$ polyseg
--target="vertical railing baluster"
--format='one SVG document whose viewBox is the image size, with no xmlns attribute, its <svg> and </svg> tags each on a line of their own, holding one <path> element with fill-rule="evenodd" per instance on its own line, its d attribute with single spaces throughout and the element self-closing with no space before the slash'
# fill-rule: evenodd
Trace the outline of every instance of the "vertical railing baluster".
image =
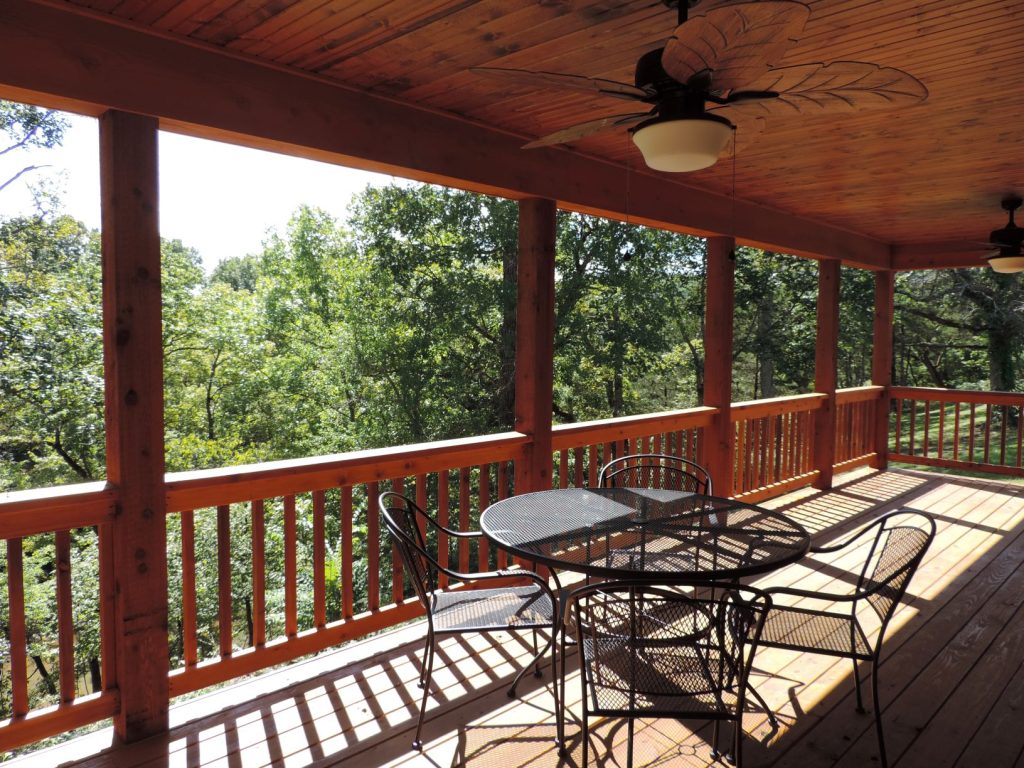
<svg viewBox="0 0 1024 768">
<path fill-rule="evenodd" d="M 285 632 L 288 637 L 296 636 L 298 631 L 297 608 L 297 541 L 296 500 L 294 495 L 288 495 L 283 498 L 284 516 L 284 546 L 285 592 L 284 596 L 285 612 Z"/>
<path fill-rule="evenodd" d="M 490 503 L 490 464 L 481 464 L 478 468 L 478 512 L 480 516 Z M 478 540 L 479 544 L 478 557 L 478 566 L 481 571 L 490 570 L 489 540 L 484 536 L 480 536 Z M 561 453 L 564 455 L 568 453 L 567 449 Z"/>
<path fill-rule="evenodd" d="M 1005 403 L 1002 407 L 1002 417 L 1000 435 L 1000 465 L 1006 466 L 1006 457 L 1007 435 L 1009 424 L 1008 418 L 1009 416 L 1009 407 Z"/>
<path fill-rule="evenodd" d="M 968 454 L 967 461 L 971 462 L 975 462 L 975 442 L 976 420 L 977 411 L 975 402 L 970 402 L 968 441 Z"/>
<path fill-rule="evenodd" d="M 183 655 L 186 667 L 196 665 L 198 660 L 196 585 L 195 536 L 194 511 L 183 511 L 180 516 L 181 532 L 182 594 Z"/>
<path fill-rule="evenodd" d="M 590 444 L 588 451 L 588 487 L 596 487 L 599 468 L 598 444 Z"/>
<path fill-rule="evenodd" d="M 61 703 L 70 703 L 75 699 L 76 680 L 74 668 L 74 636 L 72 594 L 71 551 L 71 538 L 69 530 L 55 531 L 56 600 L 57 606 L 59 687 Z"/>
<path fill-rule="evenodd" d="M 563 489 L 568 487 L 568 462 L 569 448 L 559 450 L 558 465 L 558 476 L 557 487 Z"/>
<path fill-rule="evenodd" d="M 894 398 L 896 405 L 895 433 L 894 442 L 894 453 L 900 453 L 902 424 L 903 406 L 903 398 Z"/>
<path fill-rule="evenodd" d="M 253 621 L 253 644 L 257 647 L 263 646 L 266 642 L 266 564 L 265 541 L 265 503 L 263 499 L 253 499 L 251 503 L 251 541 L 252 563 Z"/>
<path fill-rule="evenodd" d="M 990 463 L 991 424 L 992 422 L 992 404 L 984 404 L 985 410 L 984 450 L 983 455 L 983 462 L 987 464 Z"/>
<path fill-rule="evenodd" d="M 960 454 L 960 427 L 961 407 L 959 401 L 954 404 L 954 427 L 952 451 L 952 457 L 954 461 L 958 461 Z"/>
<path fill-rule="evenodd" d="M 922 449 L 922 455 L 927 458 L 929 451 L 930 425 L 930 419 L 931 401 L 925 399 L 924 403 L 923 426 Z"/>
<path fill-rule="evenodd" d="M 367 486 L 367 521 L 368 605 L 369 611 L 377 611 L 380 607 L 380 516 L 378 503 L 379 491 L 379 486 L 377 482 L 369 482 Z"/>
<path fill-rule="evenodd" d="M 908 442 L 908 454 L 912 456 L 914 453 L 916 426 L 916 421 L 917 399 L 911 401 L 911 405 Z"/>
<path fill-rule="evenodd" d="M 1016 416 L 1017 424 L 1017 444 L 1016 465 L 1018 468 L 1022 467 L 1022 439 L 1022 429 L 1024 429 L 1024 409 L 1018 404 Z"/>
<path fill-rule="evenodd" d="M 348 619 L 354 615 L 354 583 L 353 548 L 353 491 L 351 486 L 346 485 L 341 488 L 340 511 L 341 518 L 340 523 L 341 550 L 343 566 L 341 570 L 342 612 L 343 618 Z"/>
<path fill-rule="evenodd" d="M 230 543 L 230 506 L 221 504 L 217 509 L 218 590 L 218 627 L 220 656 L 225 657 L 232 655 L 233 645 L 232 608 L 232 576 Z"/>
<path fill-rule="evenodd" d="M 496 500 L 500 501 L 508 498 L 508 462 L 504 460 L 498 460 L 496 470 Z M 498 557 L 499 561 L 498 563 L 499 567 L 510 567 L 514 564 L 512 554 L 507 552 L 503 553 L 499 550 Z M 504 563 L 500 562 L 503 557 Z"/>
<path fill-rule="evenodd" d="M 459 469 L 459 531 L 466 531 L 470 530 L 470 470 L 467 466 Z M 469 540 L 462 538 L 458 542 L 459 570 L 464 573 L 469 572 L 470 568 L 470 557 Z"/>
<path fill-rule="evenodd" d="M 314 627 L 320 628 L 326 625 L 326 542 L 325 519 L 325 491 L 316 489 L 312 494 L 313 506 L 313 567 Z"/>
<path fill-rule="evenodd" d="M 574 483 L 575 487 L 582 487 L 584 483 L 584 447 L 578 447 L 574 449 Z"/>
<path fill-rule="evenodd" d="M 23 562 L 22 538 L 7 539 L 7 577 L 8 584 L 10 676 L 12 691 L 12 714 L 16 717 L 25 715 L 29 712 L 27 673 L 27 654 L 25 614 Z"/>
<path fill-rule="evenodd" d="M 111 523 L 98 525 L 99 569 L 100 607 L 101 657 L 101 676 L 104 690 L 114 690 L 117 684 L 116 675 L 116 649 L 114 623 L 116 596 L 113 560 L 113 535 Z"/>
<path fill-rule="evenodd" d="M 450 499 L 449 470 L 440 470 L 438 474 L 438 523 L 445 528 L 450 528 Z M 438 536 L 438 563 L 445 568 L 449 568 L 450 540 L 449 535 L 439 531 Z M 448 587 L 449 577 L 442 572 L 439 576 L 439 587 Z"/>
<path fill-rule="evenodd" d="M 937 456 L 940 460 L 943 459 L 944 453 L 944 434 L 945 408 L 946 404 L 944 400 L 939 402 L 938 427 L 938 435 Z"/>
<path fill-rule="evenodd" d="M 391 602 L 398 605 L 404 598 L 404 572 L 396 541 L 391 541 Z M 396 493 L 405 495 L 404 478 L 397 477 L 391 480 L 391 490 Z M 425 522 L 421 520 L 416 520 L 422 535 L 425 530 Z"/>
</svg>

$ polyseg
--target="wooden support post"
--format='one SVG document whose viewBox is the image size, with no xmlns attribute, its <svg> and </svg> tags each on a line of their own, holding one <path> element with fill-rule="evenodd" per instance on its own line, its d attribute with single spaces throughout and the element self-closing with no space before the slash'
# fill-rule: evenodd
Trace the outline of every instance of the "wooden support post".
<svg viewBox="0 0 1024 768">
<path fill-rule="evenodd" d="M 888 465 L 889 439 L 889 424 L 891 404 L 890 388 L 892 383 L 894 301 L 895 271 L 880 271 L 875 273 L 875 303 L 873 325 L 872 385 L 885 387 L 881 399 L 876 402 L 874 429 L 874 447 L 876 458 L 872 466 L 878 469 L 886 469 Z"/>
<path fill-rule="evenodd" d="M 552 450 L 551 446 L 554 322 L 556 203 L 549 199 L 529 198 L 519 202 L 519 239 L 517 277 L 518 286 L 515 382 L 515 430 L 531 436 L 531 442 L 525 449 L 523 458 L 515 464 L 515 493 L 520 493 L 551 488 Z"/>
<path fill-rule="evenodd" d="M 720 409 L 712 424 L 705 432 L 704 457 L 717 496 L 733 496 L 734 476 L 734 435 L 731 413 L 735 265 L 734 260 L 734 239 L 727 237 L 708 237 L 707 242 L 707 287 L 706 291 L 704 405 Z"/>
<path fill-rule="evenodd" d="M 817 311 L 817 333 L 815 371 L 815 391 L 826 394 L 827 398 L 815 417 L 814 466 L 820 473 L 814 484 L 817 489 L 828 489 L 832 487 L 835 452 L 837 410 L 836 403 L 840 283 L 841 263 L 837 260 L 820 260 L 819 265 L 819 277 Z"/>
<path fill-rule="evenodd" d="M 112 555 L 115 596 L 113 638 L 116 651 L 115 670 L 121 705 L 113 723 L 120 739 L 130 742 L 168 729 L 168 577 L 167 570 L 160 258 L 158 216 L 157 119 L 111 110 L 100 117 L 100 141 L 106 453 L 108 481 L 117 488 L 118 500 L 112 530 Z"/>
</svg>

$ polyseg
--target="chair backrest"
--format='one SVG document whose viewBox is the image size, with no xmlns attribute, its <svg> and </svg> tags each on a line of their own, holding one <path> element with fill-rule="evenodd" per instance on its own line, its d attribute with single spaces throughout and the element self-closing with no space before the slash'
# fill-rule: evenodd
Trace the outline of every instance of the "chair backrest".
<svg viewBox="0 0 1024 768">
<path fill-rule="evenodd" d="M 741 713 L 746 679 L 771 599 L 761 591 L 751 588 L 729 589 L 719 599 L 699 598 L 691 594 L 638 582 L 608 582 L 589 585 L 573 592 L 570 602 L 587 683 L 597 682 L 598 709 L 637 712 L 685 713 L 695 697 L 722 701 L 721 693 L 729 689 L 737 696 Z"/>
<path fill-rule="evenodd" d="M 909 583 L 935 535 L 936 525 L 932 516 L 916 510 L 902 509 L 883 516 L 873 523 L 877 530 L 868 556 L 858 582 L 858 591 L 867 591 L 865 598 L 884 624 L 888 622 L 906 591 Z"/>
<path fill-rule="evenodd" d="M 414 501 L 403 495 L 395 492 L 386 492 L 379 495 L 378 505 L 386 527 L 397 548 L 405 569 L 411 579 L 418 598 L 429 612 L 429 595 L 437 588 L 436 568 L 427 547 L 424 531 L 428 515 Z"/>
<path fill-rule="evenodd" d="M 609 462 L 602 467 L 598 481 L 599 487 L 611 487 L 677 490 L 709 495 L 713 495 L 712 480 L 706 469 L 699 464 L 684 458 L 662 454 L 638 454 L 620 457 Z"/>
</svg>

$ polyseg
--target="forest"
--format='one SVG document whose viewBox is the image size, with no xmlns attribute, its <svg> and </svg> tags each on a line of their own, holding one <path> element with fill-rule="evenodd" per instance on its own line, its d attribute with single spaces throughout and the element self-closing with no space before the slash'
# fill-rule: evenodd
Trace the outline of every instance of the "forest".
<svg viewBox="0 0 1024 768">
<path fill-rule="evenodd" d="M 162 242 L 163 320 L 167 470 L 173 472 L 491 433 L 511 429 L 514 399 L 517 206 L 511 201 L 428 185 L 370 186 L 352 199 L 348 219 L 338 220 L 310 205 L 295 210 L 285 231 L 270 233 L 259 252 L 222 261 L 207 275 L 197 251 L 177 239 Z M 705 252 L 699 238 L 561 211 L 557 225 L 554 419 L 561 423 L 689 407 L 702 402 Z M 104 447 L 99 235 L 63 212 L 59 198 L 41 188 L 36 214 L 0 218 L 0 492 L 104 479 Z M 1018 386 L 1024 330 L 1024 290 L 1017 278 L 981 269 L 902 273 L 897 278 L 894 379 L 899 384 L 1014 391 Z M 737 250 L 733 399 L 742 400 L 813 391 L 817 268 L 813 261 L 740 246 Z M 27 618 L 33 673 L 33 706 L 56 699 L 53 536 L 24 542 Z M 72 559 L 78 673 L 83 691 L 99 685 L 96 533 L 75 531 Z M 870 383 L 873 276 L 860 270 L 843 269 L 839 386 Z M 217 640 L 215 518 L 196 513 L 201 656 L 215 651 Z M 2 101 L 0 131 L 9 152 L 61 143 L 61 115 Z M 240 552 L 234 567 L 239 644 L 251 643 L 251 606 L 244 596 L 252 568 Z M 268 583 L 268 614 L 278 615 L 283 586 Z M 0 718 L 9 716 L 9 681 L 0 669 Z M 178 522 L 169 519 L 171 570 L 180 551 Z M 180 583 L 172 580 L 171 624 L 180 623 Z M 330 577 L 329 618 L 340 615 L 336 578 Z M 6 600 L 0 600 L 0 646 L 6 642 Z M 180 631 L 172 645 L 171 667 L 181 664 Z M 300 549 L 308 550 L 312 529 L 300 529 Z M 281 556 L 281 541 L 270 541 L 267 558 Z M 338 541 L 336 519 L 327 530 L 329 543 Z M 247 518 L 231 514 L 243 538 Z M 275 531 L 275 510 L 268 509 L 267 531 Z M 336 569 L 340 553 L 331 549 L 328 567 Z M 0 179 L 0 198 L 16 177 Z M 312 606 L 299 601 L 307 627 Z M 0 594 L 6 594 L 6 568 L 0 571 Z M 308 553 L 299 569 L 310 578 Z M 27 166 L 17 177 L 41 173 Z"/>
</svg>

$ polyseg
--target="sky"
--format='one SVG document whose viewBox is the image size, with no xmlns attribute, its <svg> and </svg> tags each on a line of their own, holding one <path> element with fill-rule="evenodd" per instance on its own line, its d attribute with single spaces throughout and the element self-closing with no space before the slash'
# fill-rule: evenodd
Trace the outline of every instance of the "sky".
<svg viewBox="0 0 1024 768">
<path fill-rule="evenodd" d="M 198 251 L 208 272 L 222 259 L 258 252 L 269 229 L 283 232 L 288 220 L 301 204 L 317 205 L 343 221 L 352 196 L 370 184 L 381 185 L 397 181 L 394 177 L 221 143 L 160 132 L 160 225 L 163 238 L 179 240 Z M 50 166 L 25 175 L 0 194 L 0 215 L 10 216 L 34 212 L 32 188 L 44 180 L 56 185 L 64 211 L 94 229 L 100 226 L 98 142 L 98 124 L 95 119 L 68 114 L 70 125 L 61 147 L 48 150 L 35 149 L 0 158 L 0 178 L 7 179 L 27 164 Z"/>
</svg>

